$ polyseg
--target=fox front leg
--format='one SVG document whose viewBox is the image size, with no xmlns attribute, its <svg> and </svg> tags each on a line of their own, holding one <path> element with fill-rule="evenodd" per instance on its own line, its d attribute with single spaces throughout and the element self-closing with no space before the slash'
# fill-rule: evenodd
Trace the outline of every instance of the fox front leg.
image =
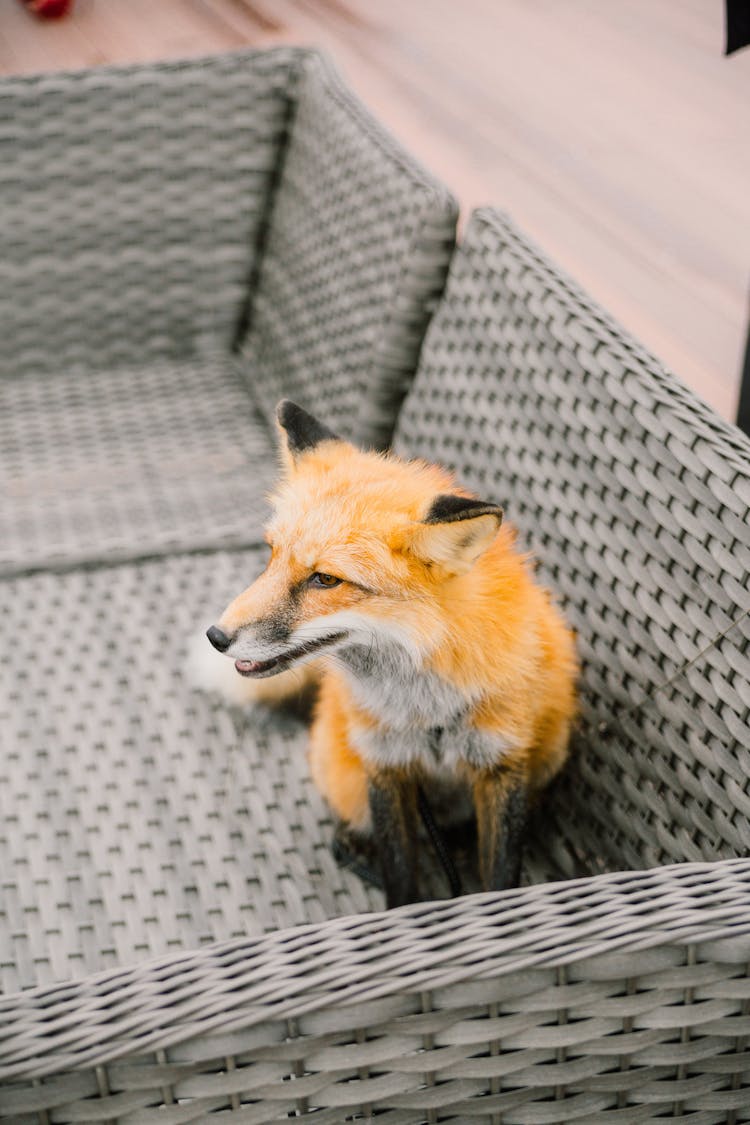
<svg viewBox="0 0 750 1125">
<path fill-rule="evenodd" d="M 416 782 L 399 771 L 380 771 L 369 778 L 368 792 L 373 838 L 377 848 L 383 885 L 388 909 L 419 900 L 417 881 L 417 831 L 418 815 Z"/>
<path fill-rule="evenodd" d="M 475 774 L 473 791 L 477 823 L 480 878 L 483 889 L 497 891 L 516 887 L 520 882 L 522 851 L 528 812 L 528 788 L 526 780 L 506 771 L 494 770 Z"/>
</svg>

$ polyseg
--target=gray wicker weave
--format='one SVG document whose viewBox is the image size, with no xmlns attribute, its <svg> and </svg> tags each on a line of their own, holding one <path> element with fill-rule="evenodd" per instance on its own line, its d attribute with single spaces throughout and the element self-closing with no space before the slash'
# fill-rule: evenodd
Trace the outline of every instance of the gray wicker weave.
<svg viewBox="0 0 750 1125">
<path fill-rule="evenodd" d="M 272 454 L 264 418 L 281 384 L 347 431 L 385 442 L 445 266 L 451 204 L 372 124 L 316 55 L 273 53 L 132 72 L 135 85 L 217 74 L 267 74 L 298 107 L 245 277 L 233 317 L 173 355 L 154 335 L 142 355 L 117 356 L 117 328 L 57 315 L 69 357 L 58 370 L 24 358 L 32 340 L 11 292 L 0 299 L 21 354 L 4 387 L 3 452 L 17 469 L 2 514 L 18 532 L 0 589 L 4 639 L 0 702 L 0 1120 L 12 1122 L 199 1122 L 221 1117 L 257 1124 L 306 1115 L 323 1123 L 375 1119 L 397 1125 L 454 1120 L 526 1125 L 671 1120 L 691 1125 L 750 1121 L 750 862 L 747 853 L 747 618 L 715 640 L 746 608 L 750 445 L 698 404 L 494 212 L 476 214 L 455 260 L 396 433 L 398 449 L 452 463 L 469 485 L 504 502 L 577 627 L 583 661 L 583 721 L 571 769 L 539 812 L 523 889 L 382 911 L 381 894 L 331 860 L 331 823 L 306 774 L 303 725 L 293 716 L 242 713 L 193 690 L 186 677 L 186 642 L 263 564 L 257 542 L 259 487 L 238 488 L 249 469 L 263 479 Z M 38 80 L 80 97 L 72 119 L 87 121 L 86 83 L 115 102 L 129 71 Z M 362 228 L 339 238 L 335 220 L 359 206 Z M 119 468 L 124 498 L 108 518 L 106 496 Z M 321 176 L 326 202 L 309 195 L 305 166 Z M 227 493 L 248 516 L 238 533 Z M 293 229 L 302 271 L 284 236 Z"/>
<path fill-rule="evenodd" d="M 43 573 L 0 582 L 0 603 L 5 635 L 14 645 L 0 688 L 3 754 L 0 758 L 0 988 L 5 992 L 73 977 L 217 939 L 270 930 L 381 906 L 382 898 L 349 873 L 338 870 L 329 851 L 333 827 L 307 776 L 304 726 L 295 718 L 240 713 L 196 690 L 186 672 L 188 641 L 197 640 L 222 606 L 263 567 L 258 550 L 173 557 L 63 574 Z"/>
<path fill-rule="evenodd" d="M 306 1116 L 329 1125 L 376 1118 L 397 1125 L 434 1121 L 544 1123 L 673 1121 L 702 1125 L 750 1120 L 747 1069 L 750 862 L 739 860 L 626 873 L 328 921 L 251 940 L 231 942 L 0 999 L 0 1112 L 18 1125 L 50 1121 L 204 1122 L 223 1112 L 246 1125 Z"/>
<path fill-rule="evenodd" d="M 389 445 L 396 414 L 415 370 L 427 320 L 442 290 L 456 229 L 456 204 L 440 185 L 429 180 L 347 92 L 324 59 L 312 57 L 302 75 L 291 141 L 284 157 L 279 188 L 270 221 L 258 282 L 241 348 L 247 359 L 260 406 L 271 422 L 277 402 L 286 396 L 322 416 L 341 434 L 382 448 Z"/>
<path fill-rule="evenodd" d="M 283 386 L 331 414 L 366 441 L 386 444 L 432 308 L 442 287 L 455 234 L 456 206 L 449 194 L 402 151 L 343 87 L 330 66 L 313 52 L 276 49 L 174 64 L 9 80 L 0 85 L 0 467 L 5 493 L 0 515 L 0 574 L 103 560 L 126 560 L 187 549 L 255 544 L 277 458 L 266 422 Z"/>
<path fill-rule="evenodd" d="M 280 159 L 301 54 L 287 50 L 243 53 L 196 61 L 5 79 L 0 84 L 0 180 L 2 251 L 0 255 L 0 369 L 4 375 L 37 377 L 79 367 L 89 371 L 141 365 L 155 359 L 192 357 L 201 341 L 228 346 L 242 306 L 270 204 L 271 185 Z"/>
</svg>

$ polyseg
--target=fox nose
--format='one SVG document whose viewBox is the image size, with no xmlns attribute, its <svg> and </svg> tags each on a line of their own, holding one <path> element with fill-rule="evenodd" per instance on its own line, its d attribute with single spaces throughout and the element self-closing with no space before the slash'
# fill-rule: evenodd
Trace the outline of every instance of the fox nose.
<svg viewBox="0 0 750 1125">
<path fill-rule="evenodd" d="M 231 638 L 221 629 L 217 625 L 212 625 L 207 631 L 207 637 L 212 645 L 220 652 L 225 652 L 229 647 L 231 643 Z"/>
</svg>

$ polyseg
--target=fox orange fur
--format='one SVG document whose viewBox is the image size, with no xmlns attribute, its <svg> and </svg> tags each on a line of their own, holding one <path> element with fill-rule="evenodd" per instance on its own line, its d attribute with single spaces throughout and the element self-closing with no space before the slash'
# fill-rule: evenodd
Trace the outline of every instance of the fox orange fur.
<svg viewBox="0 0 750 1125">
<path fill-rule="evenodd" d="M 564 765 L 575 709 L 577 664 L 572 635 L 547 591 L 535 581 L 527 558 L 515 549 L 513 531 L 502 523 L 502 510 L 461 490 L 450 473 L 436 465 L 358 450 L 287 400 L 277 408 L 284 473 L 272 500 L 274 514 L 266 530 L 272 556 L 263 574 L 228 607 L 208 635 L 214 645 L 235 660 L 236 671 L 254 681 L 257 698 L 277 701 L 298 689 L 303 675 L 320 681 L 311 731 L 310 760 L 313 778 L 339 819 L 353 830 L 376 836 L 388 906 L 417 899 L 415 850 L 417 846 L 416 784 L 429 776 L 458 778 L 471 788 L 478 826 L 480 871 L 486 889 L 500 889 L 518 882 L 523 828 L 530 801 Z"/>
</svg>

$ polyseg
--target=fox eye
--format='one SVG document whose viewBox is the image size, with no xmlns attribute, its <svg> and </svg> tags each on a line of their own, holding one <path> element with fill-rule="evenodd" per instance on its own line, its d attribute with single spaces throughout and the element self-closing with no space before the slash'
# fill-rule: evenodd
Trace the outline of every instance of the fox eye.
<svg viewBox="0 0 750 1125">
<path fill-rule="evenodd" d="M 318 588 L 331 589 L 342 583 L 342 579 L 329 574 L 318 572 L 314 572 L 309 579 L 309 584 Z"/>
</svg>

